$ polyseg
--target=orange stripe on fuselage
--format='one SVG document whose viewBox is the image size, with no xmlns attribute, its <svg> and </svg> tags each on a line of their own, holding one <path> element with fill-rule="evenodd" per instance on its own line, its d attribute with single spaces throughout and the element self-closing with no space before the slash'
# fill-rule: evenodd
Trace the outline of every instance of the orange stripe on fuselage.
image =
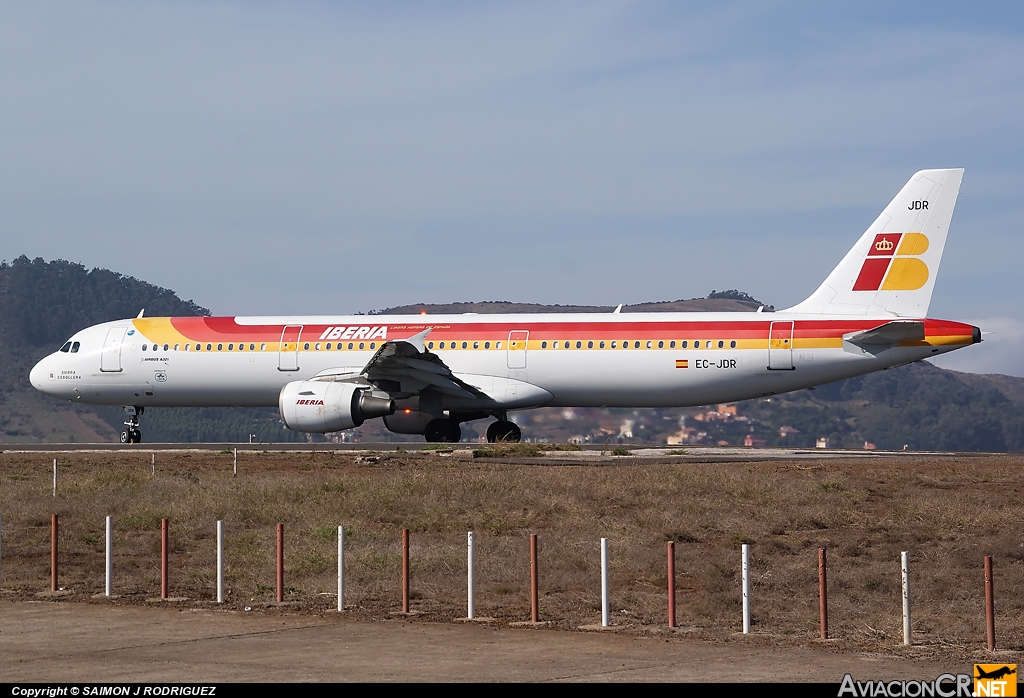
<svg viewBox="0 0 1024 698">
<path fill-rule="evenodd" d="M 321 340 L 320 336 L 331 327 L 387 328 L 386 340 L 405 339 L 430 327 L 430 341 L 506 341 L 511 330 L 528 330 L 531 348 L 535 341 L 574 340 L 641 340 L 736 340 L 739 348 L 760 348 L 759 343 L 767 343 L 772 318 L 733 321 L 687 320 L 624 322 L 511 321 L 502 319 L 494 322 L 438 323 L 389 323 L 381 316 L 367 316 L 367 320 L 358 324 L 340 325 L 303 325 L 301 342 L 332 341 L 370 341 L 368 336 Z M 159 343 L 210 342 L 256 342 L 276 345 L 281 339 L 285 324 L 251 325 L 239 324 L 234 317 L 177 317 L 173 318 L 139 318 L 131 322 L 146 337 Z M 794 320 L 793 348 L 821 348 L 841 346 L 841 338 L 846 333 L 872 329 L 885 322 L 878 320 L 823 319 L 819 320 Z M 972 326 L 963 323 L 925 319 L 926 345 L 972 344 Z M 365 334 L 373 335 L 370 328 Z"/>
</svg>

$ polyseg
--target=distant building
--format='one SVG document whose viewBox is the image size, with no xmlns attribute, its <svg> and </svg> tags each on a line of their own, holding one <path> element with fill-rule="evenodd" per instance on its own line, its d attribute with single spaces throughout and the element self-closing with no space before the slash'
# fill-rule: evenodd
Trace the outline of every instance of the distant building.
<svg viewBox="0 0 1024 698">
<path fill-rule="evenodd" d="M 743 445 L 746 447 L 761 447 L 766 445 L 766 439 L 755 438 L 753 434 L 747 434 L 744 439 Z"/>
<path fill-rule="evenodd" d="M 827 438 L 822 437 L 817 439 L 815 444 L 816 448 L 825 449 L 829 447 Z"/>
<path fill-rule="evenodd" d="M 779 436 L 784 438 L 790 434 L 794 434 L 801 433 L 797 429 L 791 426 L 786 425 L 779 428 Z"/>
<path fill-rule="evenodd" d="M 865 441 L 863 447 L 864 450 L 875 450 L 876 448 L 875 444 L 871 442 Z"/>
</svg>

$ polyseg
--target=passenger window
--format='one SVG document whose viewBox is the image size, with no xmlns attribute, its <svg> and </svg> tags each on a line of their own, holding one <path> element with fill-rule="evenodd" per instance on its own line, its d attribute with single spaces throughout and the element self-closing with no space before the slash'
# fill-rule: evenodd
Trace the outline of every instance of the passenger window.
<svg viewBox="0 0 1024 698">
<path fill-rule="evenodd" d="M 684 339 L 681 343 L 681 348 L 685 348 L 684 349 L 688 347 L 688 342 L 685 340 Z"/>
<path fill-rule="evenodd" d="M 376 348 L 376 344 L 375 342 L 371 342 L 370 345 L 370 349 L 374 349 Z"/>
<path fill-rule="evenodd" d="M 231 342 L 228 346 L 228 350 L 231 351 L 234 349 L 234 344 L 232 343 Z"/>
<path fill-rule="evenodd" d="M 486 349 L 490 349 L 490 342 L 488 341 L 489 342 L 485 342 L 484 347 Z"/>
<path fill-rule="evenodd" d="M 672 349 L 676 348 L 676 341 L 674 340 L 673 339 L 670 343 L 670 348 Z"/>
<path fill-rule="evenodd" d="M 599 348 L 604 349 L 605 347 L 605 342 L 603 341 L 602 340 L 599 344 Z"/>
<path fill-rule="evenodd" d="M 364 350 L 365 346 L 365 343 L 361 342 L 359 344 L 359 348 L 360 350 Z"/>
<path fill-rule="evenodd" d="M 467 349 L 468 345 L 468 343 L 464 341 L 463 343 L 462 341 L 462 349 Z"/>
<path fill-rule="evenodd" d="M 63 353 L 68 353 L 70 350 L 72 342 L 68 341 L 58 350 Z"/>
<path fill-rule="evenodd" d="M 475 349 L 479 349 L 479 342 L 474 342 L 473 344 L 473 348 Z"/>
<path fill-rule="evenodd" d="M 708 340 L 707 342 L 706 340 L 705 348 L 711 348 L 712 344 L 712 341 Z"/>
<path fill-rule="evenodd" d="M 266 349 L 266 345 L 265 343 L 261 343 L 260 347 L 260 351 L 265 351 Z"/>
<path fill-rule="evenodd" d="M 354 343 L 350 342 L 349 342 L 347 346 L 348 350 L 352 350 L 354 347 Z"/>
<path fill-rule="evenodd" d="M 577 341 L 576 344 L 576 348 L 578 349 L 582 348 L 582 343 L 581 341 Z"/>
<path fill-rule="evenodd" d="M 736 341 L 734 340 L 730 342 L 730 348 L 735 348 L 736 346 Z"/>
<path fill-rule="evenodd" d="M 499 342 L 496 342 L 495 347 L 496 349 L 500 349 L 501 347 L 501 341 L 497 341 Z"/>
<path fill-rule="evenodd" d="M 223 344 L 220 344 L 220 342 L 217 346 L 217 351 L 222 351 L 223 349 Z"/>
<path fill-rule="evenodd" d="M 429 342 L 427 346 L 428 346 L 428 349 L 433 349 L 434 347 L 434 342 Z"/>
<path fill-rule="evenodd" d="M 652 341 L 648 340 L 646 343 L 646 348 L 650 349 L 651 347 L 652 349 Z"/>
<path fill-rule="evenodd" d="M 206 351 L 212 351 L 212 344 L 208 343 L 206 346 Z"/>
<path fill-rule="evenodd" d="M 446 348 L 445 347 L 445 342 L 440 342 L 439 348 L 442 349 Z"/>
<path fill-rule="evenodd" d="M 303 349 L 308 351 L 310 346 L 309 343 L 304 343 L 304 345 Z"/>
<path fill-rule="evenodd" d="M 616 341 L 612 341 L 610 346 L 612 349 L 616 349 L 617 348 L 617 344 Z"/>
<path fill-rule="evenodd" d="M 658 344 L 658 348 L 660 349 L 664 348 L 664 341 L 659 341 Z"/>
<path fill-rule="evenodd" d="M 180 349 L 180 344 L 177 344 L 177 342 L 174 346 L 174 351 L 179 351 Z"/>
<path fill-rule="evenodd" d="M 147 344 L 143 344 L 142 347 L 142 351 L 147 351 Z"/>
<path fill-rule="evenodd" d="M 320 349 L 320 344 L 319 342 L 314 345 L 314 349 L 317 351 L 321 350 Z"/>
<path fill-rule="evenodd" d="M 544 349 L 546 349 L 548 343 L 545 341 L 544 340 L 541 344 L 541 348 Z"/>
<path fill-rule="evenodd" d="M 723 348 L 724 346 L 724 341 L 721 341 L 721 339 L 718 343 L 718 348 Z"/>
<path fill-rule="evenodd" d="M 640 341 L 635 341 L 634 344 L 634 348 L 636 349 L 640 348 Z"/>
<path fill-rule="evenodd" d="M 190 350 L 190 345 L 191 344 L 187 343 L 184 348 L 184 349 L 186 352 Z"/>
<path fill-rule="evenodd" d="M 332 349 L 332 343 L 328 342 L 326 345 L 326 350 L 329 351 Z"/>
</svg>

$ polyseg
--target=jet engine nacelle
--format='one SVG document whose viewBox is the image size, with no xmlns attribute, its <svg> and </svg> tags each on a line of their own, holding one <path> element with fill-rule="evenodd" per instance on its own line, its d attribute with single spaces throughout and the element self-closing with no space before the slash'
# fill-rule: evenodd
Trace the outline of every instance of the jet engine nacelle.
<svg viewBox="0 0 1024 698">
<path fill-rule="evenodd" d="M 395 404 L 388 394 L 365 387 L 343 382 L 295 381 L 284 386 L 279 397 L 279 408 L 284 425 L 293 430 L 310 433 L 324 433 L 338 431 L 359 426 L 367 419 L 394 414 Z"/>
</svg>

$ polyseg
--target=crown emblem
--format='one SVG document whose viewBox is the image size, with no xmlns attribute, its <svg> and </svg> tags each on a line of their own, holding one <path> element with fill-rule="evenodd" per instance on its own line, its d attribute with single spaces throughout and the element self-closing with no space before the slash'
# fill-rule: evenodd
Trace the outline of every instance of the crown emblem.
<svg viewBox="0 0 1024 698">
<path fill-rule="evenodd" d="M 878 241 L 875 245 L 876 250 L 881 251 L 891 251 L 895 244 L 886 238 L 881 239 L 883 240 Z"/>
</svg>

